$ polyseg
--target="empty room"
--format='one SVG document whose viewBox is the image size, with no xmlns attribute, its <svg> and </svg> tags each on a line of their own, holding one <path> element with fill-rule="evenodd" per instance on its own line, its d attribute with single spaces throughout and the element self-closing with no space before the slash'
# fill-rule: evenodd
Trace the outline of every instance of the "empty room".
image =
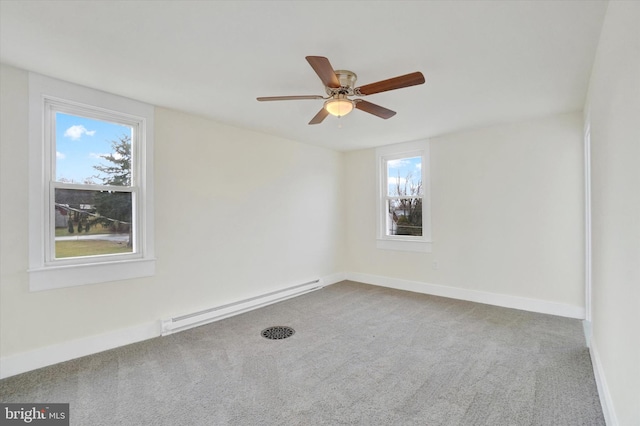
<svg viewBox="0 0 640 426">
<path fill-rule="evenodd" d="M 385 1 L 0 1 L 0 424 L 117 425 L 640 425 L 640 2 L 619 0 Z"/>
</svg>

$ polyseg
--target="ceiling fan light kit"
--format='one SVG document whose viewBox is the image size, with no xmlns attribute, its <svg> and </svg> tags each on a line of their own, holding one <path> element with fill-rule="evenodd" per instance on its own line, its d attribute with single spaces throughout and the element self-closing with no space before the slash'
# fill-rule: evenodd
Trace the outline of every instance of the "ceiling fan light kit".
<svg viewBox="0 0 640 426">
<path fill-rule="evenodd" d="M 352 111 L 354 107 L 354 102 L 345 97 L 347 95 L 337 95 L 324 102 L 324 107 L 330 114 L 334 116 L 341 117 L 346 115 Z"/>
<path fill-rule="evenodd" d="M 319 56 L 306 56 L 307 60 L 324 85 L 328 98 L 317 95 L 279 96 L 269 97 L 258 97 L 257 101 L 325 99 L 324 106 L 308 124 L 320 124 L 329 114 L 337 117 L 341 117 L 348 114 L 355 108 L 387 120 L 397 113 L 388 109 L 361 99 L 349 99 L 350 95 L 360 97 L 391 90 L 422 84 L 426 81 L 420 71 L 354 88 L 358 75 L 348 70 L 334 70 L 327 58 Z"/>
</svg>

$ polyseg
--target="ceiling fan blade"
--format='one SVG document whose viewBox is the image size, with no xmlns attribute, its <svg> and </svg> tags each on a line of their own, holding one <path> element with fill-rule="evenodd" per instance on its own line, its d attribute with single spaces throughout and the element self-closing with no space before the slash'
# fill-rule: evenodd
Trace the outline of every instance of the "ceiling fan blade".
<svg viewBox="0 0 640 426">
<path fill-rule="evenodd" d="M 258 97 L 257 100 L 260 101 L 272 101 L 291 100 L 295 100 L 318 99 L 324 99 L 322 96 L 318 95 L 301 95 L 299 96 L 282 96 L 262 97 Z"/>
<path fill-rule="evenodd" d="M 425 79 L 421 71 L 412 73 L 377 82 L 368 84 L 355 89 L 362 95 L 368 95 L 382 92 L 417 85 L 425 83 Z"/>
<path fill-rule="evenodd" d="M 340 88 L 340 83 L 329 61 L 326 57 L 316 56 L 307 56 L 306 59 L 319 77 L 325 86 L 332 88 Z"/>
<path fill-rule="evenodd" d="M 329 114 L 329 112 L 323 107 L 312 119 L 308 124 L 310 125 L 314 124 L 318 124 L 322 122 Z"/>
<path fill-rule="evenodd" d="M 380 106 L 364 100 L 357 100 L 355 106 L 358 109 L 363 111 L 377 116 L 381 118 L 386 119 L 390 118 L 396 114 L 396 112 Z"/>
</svg>

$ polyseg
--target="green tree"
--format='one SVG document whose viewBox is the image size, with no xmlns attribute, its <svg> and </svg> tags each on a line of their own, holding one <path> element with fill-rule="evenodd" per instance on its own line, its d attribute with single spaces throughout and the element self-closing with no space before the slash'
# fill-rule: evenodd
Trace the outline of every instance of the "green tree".
<svg viewBox="0 0 640 426">
<path fill-rule="evenodd" d="M 101 155 L 101 157 L 112 164 L 94 166 L 95 169 L 105 175 L 100 174 L 92 177 L 101 180 L 103 185 L 124 186 L 131 186 L 131 137 L 127 135 L 122 135 L 118 141 L 111 141 L 113 152 L 109 154 Z"/>
<path fill-rule="evenodd" d="M 91 224 L 99 223 L 108 228 L 113 232 L 129 232 L 129 238 L 128 246 L 131 246 L 132 238 L 131 230 L 132 208 L 132 198 L 130 192 L 108 191 L 102 191 L 95 194 L 93 198 L 94 207 L 98 215 Z M 100 156 L 109 163 L 93 166 L 100 174 L 92 177 L 101 180 L 103 185 L 118 186 L 131 186 L 131 136 L 123 135 L 118 140 L 110 142 L 114 152 Z"/>
</svg>

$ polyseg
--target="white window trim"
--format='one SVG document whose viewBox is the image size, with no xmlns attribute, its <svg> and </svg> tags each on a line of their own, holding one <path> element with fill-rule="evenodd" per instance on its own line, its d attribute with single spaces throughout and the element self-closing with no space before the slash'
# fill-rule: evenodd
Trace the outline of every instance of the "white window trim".
<svg viewBox="0 0 640 426">
<path fill-rule="evenodd" d="M 153 189 L 153 132 L 154 106 L 37 74 L 29 73 L 29 281 L 30 291 L 45 290 L 150 276 L 155 275 Z M 137 251 L 131 255 L 92 257 L 50 261 L 47 251 L 51 243 L 48 233 L 51 229 L 49 221 L 50 194 L 49 177 L 51 170 L 51 148 L 45 140 L 45 132 L 49 132 L 45 100 L 89 109 L 97 114 L 128 116 L 134 122 L 141 123 L 137 156 L 142 160 L 138 165 L 139 179 L 137 183 L 141 189 L 138 195 L 136 214 L 139 226 Z"/>
<path fill-rule="evenodd" d="M 430 177 L 430 169 L 429 140 L 423 140 L 379 147 L 376 150 L 377 196 L 377 225 L 376 246 L 379 249 L 424 252 L 432 252 L 431 220 Z M 411 157 L 422 156 L 423 208 L 422 212 L 423 236 L 391 236 L 386 234 L 386 224 L 387 216 L 386 209 L 386 170 L 385 165 L 388 160 Z"/>
<path fill-rule="evenodd" d="M 49 183 L 49 192 L 45 202 L 48 209 L 49 220 L 45 220 L 44 232 L 45 236 L 45 266 L 56 266 L 73 265 L 89 263 L 102 263 L 107 261 L 130 260 L 142 257 L 142 248 L 140 243 L 144 241 L 143 229 L 138 229 L 142 220 L 141 213 L 144 206 L 138 206 L 138 200 L 141 194 L 140 173 L 143 169 L 141 149 L 144 145 L 144 135 L 145 119 L 127 114 L 109 111 L 104 109 L 59 99 L 44 94 L 44 139 L 45 143 L 44 162 L 45 180 L 50 175 L 56 175 L 52 170 L 55 159 L 56 148 L 52 142 L 55 138 L 55 113 L 60 112 L 72 115 L 79 115 L 94 119 L 114 122 L 130 126 L 133 131 L 131 151 L 134 162 L 132 164 L 132 181 L 130 186 L 93 185 L 57 182 L 54 178 Z M 113 190 L 122 193 L 126 192 L 130 193 L 134 201 L 132 214 L 133 238 L 134 253 L 104 255 L 103 257 L 55 258 L 55 242 L 53 238 L 55 230 L 53 209 L 51 205 L 55 197 L 55 192 L 57 188 L 66 189 L 89 190 Z"/>
</svg>

